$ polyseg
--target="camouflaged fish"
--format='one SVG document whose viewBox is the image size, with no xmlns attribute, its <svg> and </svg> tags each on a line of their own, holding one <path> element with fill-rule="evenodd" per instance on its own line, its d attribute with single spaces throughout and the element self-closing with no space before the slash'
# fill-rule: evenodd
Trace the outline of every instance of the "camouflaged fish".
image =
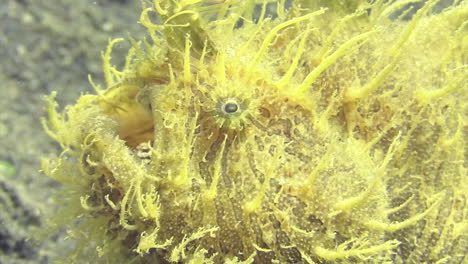
<svg viewBox="0 0 468 264">
<path fill-rule="evenodd" d="M 49 97 L 49 118 L 44 122 L 46 130 L 64 149 L 58 158 L 43 161 L 43 172 L 65 185 L 57 201 L 63 212 L 52 218 L 66 224 L 69 236 L 77 240 L 77 248 L 66 257 L 67 263 L 429 263 L 467 263 L 468 241 L 467 173 L 468 95 L 468 1 L 456 1 L 445 7 L 438 0 L 362 1 L 254 1 L 157 0 L 144 3 L 139 23 L 148 29 L 148 38 L 139 41 L 130 38 L 131 46 L 123 69 L 111 64 L 112 47 L 122 39 L 112 40 L 104 54 L 105 87 L 92 82 L 96 95 L 85 95 L 58 114 L 53 95 Z"/>
</svg>

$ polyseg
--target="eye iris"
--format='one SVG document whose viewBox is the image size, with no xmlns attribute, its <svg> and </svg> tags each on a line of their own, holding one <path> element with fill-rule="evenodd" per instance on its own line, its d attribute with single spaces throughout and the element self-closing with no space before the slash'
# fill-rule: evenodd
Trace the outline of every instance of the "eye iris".
<svg viewBox="0 0 468 264">
<path fill-rule="evenodd" d="M 238 105 L 236 103 L 230 102 L 231 103 L 226 103 L 224 106 L 224 111 L 227 113 L 235 113 L 238 109 Z"/>
</svg>

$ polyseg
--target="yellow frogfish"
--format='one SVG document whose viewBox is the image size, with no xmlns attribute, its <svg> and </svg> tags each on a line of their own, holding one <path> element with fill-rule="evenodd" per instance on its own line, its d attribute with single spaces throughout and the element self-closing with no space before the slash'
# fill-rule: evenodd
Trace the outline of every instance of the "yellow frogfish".
<svg viewBox="0 0 468 264">
<path fill-rule="evenodd" d="M 156 0 L 144 2 L 139 22 L 148 30 L 147 38 L 140 40 L 131 39 L 125 65 L 116 68 L 111 61 L 112 47 L 123 39 L 111 40 L 103 57 L 105 86 L 91 82 L 97 93 L 85 95 L 59 113 L 53 95 L 48 97 L 48 119 L 43 121 L 46 132 L 61 145 L 63 152 L 55 158 L 43 160 L 43 172 L 64 185 L 55 202 L 61 209 L 50 218 L 64 225 L 77 247 L 65 257 L 70 263 L 432 263 L 467 263 L 468 241 L 467 171 L 468 107 L 468 2 L 456 0 L 447 5 L 438 0 L 309 1 Z"/>
</svg>

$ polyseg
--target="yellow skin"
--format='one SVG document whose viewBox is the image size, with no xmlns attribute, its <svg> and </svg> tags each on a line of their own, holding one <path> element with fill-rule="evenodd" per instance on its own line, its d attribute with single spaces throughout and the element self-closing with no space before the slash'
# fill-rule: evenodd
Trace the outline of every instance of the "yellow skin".
<svg viewBox="0 0 468 264">
<path fill-rule="evenodd" d="M 53 96 L 49 97 L 49 122 L 44 122 L 47 132 L 62 145 L 64 152 L 56 159 L 44 160 L 43 171 L 52 178 L 65 183 L 66 216 L 82 220 L 68 226 L 70 235 L 82 242 L 76 251 L 70 253 L 70 262 L 136 263 L 353 263 L 465 263 L 468 243 L 467 170 L 467 90 L 468 4 L 463 0 L 435 15 L 431 11 L 438 1 L 430 0 L 408 20 L 407 1 L 295 1 L 290 9 L 283 9 L 284 1 L 278 1 L 274 20 L 265 9 L 272 4 L 260 4 L 260 14 L 254 15 L 255 1 L 167 1 L 144 5 L 140 23 L 148 28 L 149 39 L 138 42 L 133 40 L 124 69 L 118 71 L 110 62 L 111 47 L 122 39 L 112 40 L 104 55 L 105 90 L 92 82 L 98 95 L 85 95 L 61 114 L 56 113 Z M 156 13 L 163 23 L 153 22 Z M 63 214 L 56 221 L 63 222 Z"/>
</svg>

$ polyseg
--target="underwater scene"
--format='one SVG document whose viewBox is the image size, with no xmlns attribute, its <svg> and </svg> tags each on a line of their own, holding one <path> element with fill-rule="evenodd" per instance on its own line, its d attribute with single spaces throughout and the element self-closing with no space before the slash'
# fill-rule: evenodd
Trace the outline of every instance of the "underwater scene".
<svg viewBox="0 0 468 264">
<path fill-rule="evenodd" d="M 468 0 L 131 0 L 69 1 L 1 0 L 0 11 L 0 92 L 0 139 L 0 264 L 31 263 L 133 263 L 138 264 L 305 263 L 468 264 L 468 27 Z"/>
</svg>

